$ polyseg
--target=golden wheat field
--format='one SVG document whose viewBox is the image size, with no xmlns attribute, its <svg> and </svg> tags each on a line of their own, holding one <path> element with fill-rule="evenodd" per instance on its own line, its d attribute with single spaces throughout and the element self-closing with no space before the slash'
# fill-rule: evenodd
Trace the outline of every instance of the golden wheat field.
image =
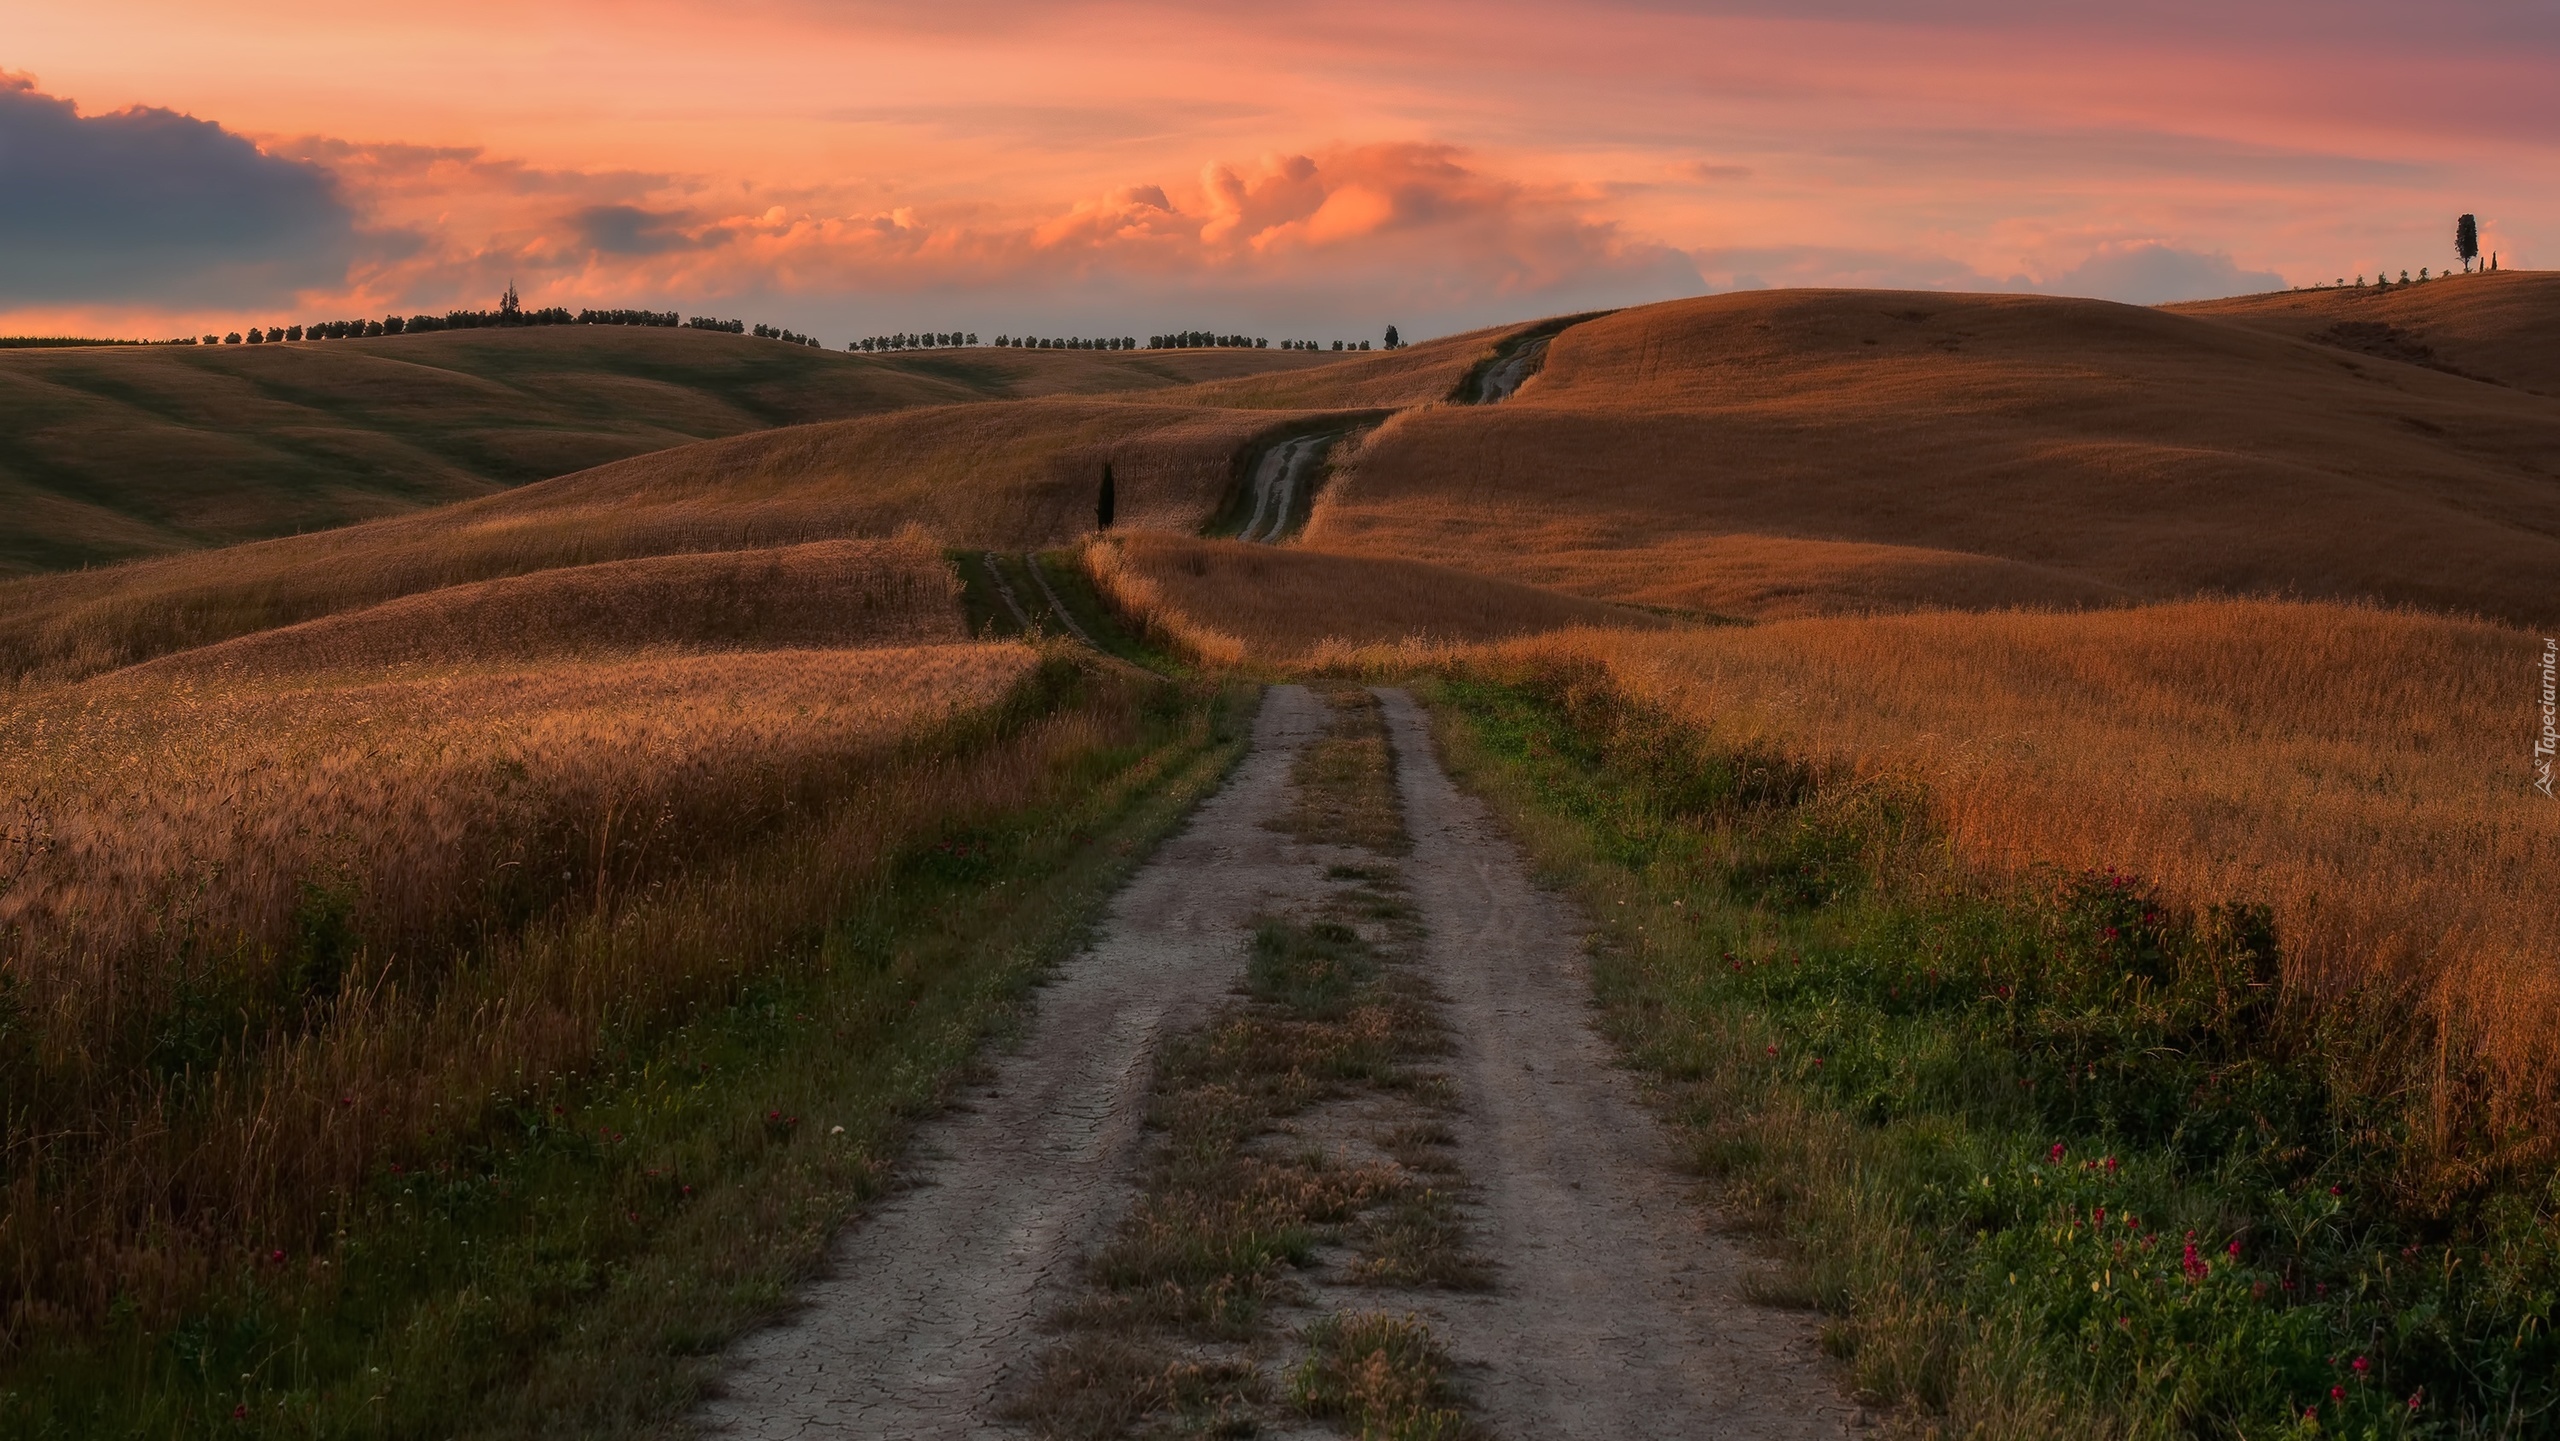
<svg viewBox="0 0 2560 1441">
<path fill-rule="evenodd" d="M 819 648 L 921 645 L 965 639 L 958 584 L 937 545 L 913 530 L 892 539 L 831 541 L 744 551 L 697 552 L 559 568 L 434 590 L 167 656 L 130 672 L 127 689 L 190 674 L 513 662 L 551 656 L 588 658 L 653 649 Z"/>
<path fill-rule="evenodd" d="M 2373 986 L 2423 1012 L 2439 1041 L 2420 1074 L 2383 1078 L 2431 1101 L 2416 1138 L 2433 1160 L 2489 1168 L 2551 1160 L 2550 1108 L 2560 1100 L 2560 981 L 2547 962 L 2560 947 L 2560 916 L 2543 904 L 2560 869 L 2560 828 L 2527 782 L 2528 696 L 2541 646 L 2535 636 L 2485 623 L 2360 606 L 2244 602 L 2186 604 L 2092 614 L 1949 614 L 1810 620 L 1658 637 L 1592 631 L 1524 640 L 1493 651 L 1490 663 L 1597 660 L 1618 687 L 1727 741 L 1919 783 L 1960 857 L 1991 872 L 2116 867 L 2157 879 L 2171 898 L 2197 908 L 2238 899 L 2271 905 L 2298 1002 Z"/>
<path fill-rule="evenodd" d="M 509 1096 L 578 1072 L 612 1021 L 717 994 L 870 867 L 916 837 L 1014 803 L 1048 771 L 1047 756 L 1093 744 L 1117 723 L 1107 707 L 1066 710 L 969 757 L 917 742 L 1003 699 L 1038 663 L 1021 645 L 944 645 L 918 649 L 733 651 L 510 666 L 117 675 L 19 696 L 0 728 L 0 954 L 32 1067 L 6 1121 L 14 1165 L 0 1259 L 16 1280 L 0 1341 L 97 1319 L 113 1296 L 148 1309 L 179 1302 L 249 1246 L 316 1244 L 345 1192 L 388 1148 L 429 1144 Z M 188 1050 L 189 1024 L 211 1024 L 208 1049 Z M 258 1045 L 223 1042 L 236 1021 Z"/>
<path fill-rule="evenodd" d="M 1337 556 L 1308 549 L 1140 533 L 1088 544 L 1084 564 L 1121 613 L 1204 659 L 1232 665 L 1246 660 L 1323 665 L 1330 655 L 1381 644 L 1477 642 L 1579 626 L 1657 627 L 1664 623 L 1654 615 L 1437 566 Z"/>
</svg>

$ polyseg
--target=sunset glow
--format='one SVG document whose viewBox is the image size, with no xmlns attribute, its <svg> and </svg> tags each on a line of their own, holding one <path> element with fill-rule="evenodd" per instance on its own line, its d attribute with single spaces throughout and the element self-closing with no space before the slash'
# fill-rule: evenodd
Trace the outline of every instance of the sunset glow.
<svg viewBox="0 0 2560 1441">
<path fill-rule="evenodd" d="M 348 7 L 276 0 L 213 7 L 159 0 L 40 5 L 7 6 L 0 160 L 13 200 L 0 226 L 0 331 L 146 335 L 488 303 L 512 280 L 533 304 L 664 307 L 797 326 L 832 342 L 900 327 L 1122 332 L 1198 325 L 1327 338 L 1398 323 L 1417 336 L 1528 314 L 1766 284 L 2057 290 L 2152 302 L 2447 264 L 2453 215 L 2473 211 L 2506 267 L 2538 264 L 2560 200 L 2560 15 L 2517 5 L 2034 5 L 1997 0 L 1944 3 L 1339 3 L 822 3 L 812 0 Z"/>
</svg>

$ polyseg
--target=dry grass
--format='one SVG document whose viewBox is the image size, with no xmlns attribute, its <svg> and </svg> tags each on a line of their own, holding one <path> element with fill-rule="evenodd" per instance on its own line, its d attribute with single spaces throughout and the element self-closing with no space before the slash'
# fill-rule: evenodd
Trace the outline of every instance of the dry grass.
<svg viewBox="0 0 2560 1441">
<path fill-rule="evenodd" d="M 1257 375 L 1201 384 L 1163 397 L 1167 400 L 1246 409 L 1340 409 L 1429 405 L 1449 401 L 1472 368 L 1491 357 L 1504 341 L 1537 322 L 1489 328 L 1414 344 L 1393 352 L 1315 353 L 1328 363 L 1319 368 Z"/>
<path fill-rule="evenodd" d="M 958 581 L 940 548 L 918 531 L 888 541 L 832 541 L 762 550 L 686 554 L 564 568 L 438 590 L 189 651 L 146 664 L 125 680 L 136 687 L 184 676 L 374 667 L 484 665 L 562 656 L 588 660 L 645 650 L 910 646 L 965 640 Z"/>
<path fill-rule="evenodd" d="M 1303 749 L 1293 771 L 1293 805 L 1271 824 L 1303 840 L 1357 845 L 1382 854 L 1401 855 L 1410 851 L 1395 782 L 1394 756 L 1379 700 L 1365 689 L 1337 686 L 1325 696 L 1335 716 L 1326 736 Z"/>
<path fill-rule="evenodd" d="M 2410 1073 L 2364 1078 L 2372 1094 L 2419 1097 L 2419 1157 L 2455 1185 L 2560 1158 L 2551 1108 L 2560 1100 L 2559 916 L 2538 903 L 2560 875 L 2560 827 L 2524 778 L 2538 641 L 2489 624 L 2370 608 L 2262 603 L 2200 603 L 2092 614 L 1933 615 L 1797 622 L 1665 636 L 1589 633 L 1519 642 L 1497 653 L 1511 661 L 1596 659 L 1621 689 L 1735 743 L 1922 782 L 1961 859 L 1990 869 L 2116 867 L 2153 877 L 2185 904 L 2262 900 L 2272 907 L 2297 1002 L 2372 990 L 2405 1005 L 2424 1054 L 2402 1048 Z"/>
<path fill-rule="evenodd" d="M 0 466 L 0 503 L 18 522 L 0 535 L 0 574 L 56 569 L 308 530 L 411 511 L 702 439 L 929 405 L 1067 394 L 1124 394 L 1320 366 L 1337 357 L 1276 351 L 1086 352 L 982 348 L 863 356 L 691 329 L 544 327 L 256 346 L 58 350 L 0 352 L 0 432 L 12 438 L 8 463 Z"/>
<path fill-rule="evenodd" d="M 1111 719 L 1069 710 L 973 756 L 914 740 L 1013 692 L 1037 661 L 1023 646 L 944 646 L 918 650 L 732 653 L 382 674 L 117 676 L 21 698 L 0 729 L 0 938 L 9 1197 L 0 1228 L 0 1263 L 14 1279 L 0 1344 L 97 1321 L 115 1297 L 158 1316 L 253 1251 L 313 1255 L 352 1186 L 387 1159 L 420 1160 L 491 1112 L 578 1071 L 609 1026 L 717 994 L 826 912 L 845 887 L 902 845 L 1018 801 L 1060 749 L 1092 744 Z"/>
<path fill-rule="evenodd" d="M 2209 318 L 2384 358 L 2444 369 L 2552 397 L 2560 397 L 2560 356 L 2548 339 L 2560 325 L 2560 273 L 2505 271 L 2448 277 L 2415 285 L 2278 292 L 2164 307 L 2174 313 Z"/>
<path fill-rule="evenodd" d="M 1420 407 L 1387 422 L 1342 466 L 1304 535 L 1310 548 L 1433 562 L 1611 599 L 1755 614 L 1868 611 L 1937 603 L 2071 605 L 2264 592 L 2422 604 L 2529 623 L 2560 616 L 2548 575 L 2560 570 L 2560 495 L 2548 478 L 2560 445 L 2560 401 L 2197 317 L 2086 300 L 1781 290 L 1643 306 L 1570 327 L 1553 342 L 1543 372 L 1503 405 Z"/>
<path fill-rule="evenodd" d="M 1331 657 L 1378 645 L 1480 642 L 1579 626 L 1662 627 L 1654 615 L 1434 565 L 1162 534 L 1132 533 L 1087 545 L 1085 562 L 1121 614 L 1194 654 L 1218 664 L 1237 664 L 1247 656 L 1283 662 L 1325 664 Z"/>
<path fill-rule="evenodd" d="M 955 544 L 1017 550 L 1064 544 L 1090 529 L 1101 466 L 1113 464 L 1121 524 L 1191 530 L 1224 499 L 1240 456 L 1256 435 L 1292 423 L 1291 415 L 1103 402 L 1029 401 L 920 410 L 838 424 L 797 427 L 661 452 L 422 515 L 97 571 L 0 583 L 0 677 L 74 678 L 150 657 L 434 589 L 554 568 L 657 555 L 790 545 L 855 536 L 888 536 L 919 523 Z"/>
</svg>

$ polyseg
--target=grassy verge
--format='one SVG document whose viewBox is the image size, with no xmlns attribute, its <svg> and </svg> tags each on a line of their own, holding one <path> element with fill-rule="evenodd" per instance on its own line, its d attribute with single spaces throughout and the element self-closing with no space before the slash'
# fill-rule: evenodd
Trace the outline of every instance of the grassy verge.
<svg viewBox="0 0 2560 1441">
<path fill-rule="evenodd" d="M 348 1204 L 338 1234 L 311 1255 L 279 1252 L 224 1282 L 174 1326 L 124 1321 L 89 1342 L 23 1353 L 0 1382 L 0 1433 L 34 1435 L 634 1435 L 674 1433 L 729 1339 L 771 1312 L 816 1261 L 827 1233 L 880 1185 L 905 1136 L 1049 964 L 1072 950 L 1117 884 L 1223 775 L 1243 746 L 1243 696 L 1092 674 L 1081 685 L 1138 687 L 1131 725 L 1095 729 L 1095 743 L 1045 752 L 1048 769 L 1014 807 L 907 849 L 855 883 L 715 1004 L 623 1019 L 582 1075 L 540 1078 L 468 1135 L 449 1135 L 380 1170 Z M 711 884 L 745 884 L 793 861 L 787 836 Z"/>
<path fill-rule="evenodd" d="M 2560 1349 L 2549 1329 L 2560 1288 L 2559 1195 L 2509 1190 L 2439 1216 L 2404 1215 L 2392 1201 L 2390 1107 L 2330 1083 L 2367 1021 L 2291 1022 L 2275 1004 L 2276 942 L 2261 911 L 2242 906 L 2178 913 L 2133 876 L 2106 872 L 1995 886 L 1958 873 L 1931 841 L 1921 797 L 1731 749 L 1622 702 L 1591 675 L 1565 671 L 1444 680 L 1436 690 L 1452 767 L 1496 800 L 1544 866 L 1605 920 L 1594 980 L 1614 1035 L 1691 1128 L 1700 1162 L 1790 1244 L 1793 1294 L 1831 1313 L 1825 1335 L 1868 1400 L 1893 1407 L 1911 1430 L 1970 1436 L 2529 1435 L 2560 1426 Z"/>
</svg>

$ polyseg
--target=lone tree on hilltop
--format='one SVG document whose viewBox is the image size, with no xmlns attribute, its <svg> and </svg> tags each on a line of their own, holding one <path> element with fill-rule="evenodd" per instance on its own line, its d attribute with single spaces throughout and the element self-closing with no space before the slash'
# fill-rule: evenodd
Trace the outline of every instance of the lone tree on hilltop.
<svg viewBox="0 0 2560 1441">
<path fill-rule="evenodd" d="M 1384 349 L 1392 351 L 1400 348 L 1402 344 L 1397 327 L 1391 324 L 1386 327 L 1383 339 Z"/>
<path fill-rule="evenodd" d="M 2459 216 L 2456 226 L 2455 245 L 2465 273 L 2469 272 L 2473 263 L 2480 255 L 2476 219 L 2471 213 Z"/>
<path fill-rule="evenodd" d="M 1103 467 L 1096 508 L 1097 530 L 1108 531 L 1115 519 L 1116 505 L 1115 483 L 1111 466 L 1107 461 Z"/>
</svg>

